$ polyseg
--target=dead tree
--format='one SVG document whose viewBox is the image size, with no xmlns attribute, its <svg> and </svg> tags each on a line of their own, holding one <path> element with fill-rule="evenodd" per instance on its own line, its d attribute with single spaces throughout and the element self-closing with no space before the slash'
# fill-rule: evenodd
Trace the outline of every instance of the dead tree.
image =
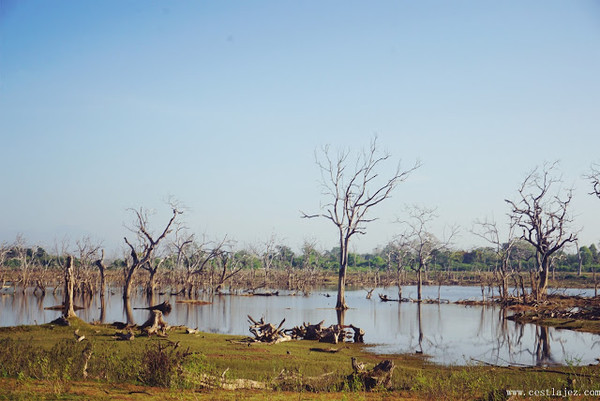
<svg viewBox="0 0 600 401">
<path fill-rule="evenodd" d="M 194 292 L 194 277 L 198 276 L 206 272 L 207 268 L 217 259 L 226 253 L 225 247 L 228 246 L 226 235 L 221 241 L 210 247 L 209 243 L 205 241 L 201 244 L 192 244 L 191 253 L 186 261 L 186 284 L 188 297 L 191 298 Z"/>
<path fill-rule="evenodd" d="M 276 246 L 276 237 L 273 233 L 269 238 L 264 244 L 264 251 L 262 254 L 262 264 L 264 271 L 264 286 L 267 287 L 268 285 L 268 276 L 273 266 L 273 264 L 276 254 L 275 250 Z M 260 254 L 260 251 L 255 253 Z"/>
<path fill-rule="evenodd" d="M 563 190 L 555 187 L 561 184 L 561 180 L 553 175 L 557 166 L 557 162 L 550 164 L 545 164 L 541 170 L 537 167 L 528 174 L 519 188 L 517 201 L 505 200 L 511 207 L 510 216 L 523 231 L 521 238 L 531 244 L 536 250 L 537 283 L 535 291 L 532 287 L 533 296 L 537 301 L 545 298 L 547 292 L 549 271 L 551 267 L 553 256 L 567 244 L 577 240 L 576 234 L 568 231 L 572 219 L 567 212 L 572 199 L 572 189 Z"/>
<path fill-rule="evenodd" d="M 238 258 L 234 252 L 229 252 L 223 251 L 216 259 L 217 264 L 221 270 L 214 292 L 218 294 L 221 290 L 225 282 L 237 274 L 243 269 L 244 265 L 244 261 Z"/>
<path fill-rule="evenodd" d="M 133 276 L 136 270 L 148 264 L 153 256 L 154 252 L 159 244 L 168 234 L 173 223 L 178 215 L 182 213 L 173 207 L 172 212 L 172 216 L 159 236 L 155 238 L 149 231 L 147 212 L 142 208 L 133 211 L 135 215 L 135 219 L 133 231 L 137 234 L 140 244 L 139 249 L 133 246 L 125 236 L 124 239 L 130 250 L 131 261 L 127 264 L 125 272 L 125 284 L 123 292 L 123 297 L 126 301 L 130 298 L 131 286 Z"/>
<path fill-rule="evenodd" d="M 592 164 L 591 168 L 589 173 L 584 176 L 584 178 L 588 179 L 592 185 L 592 192 L 590 192 L 590 195 L 596 195 L 600 200 L 600 164 Z"/>
<path fill-rule="evenodd" d="M 101 247 L 100 243 L 94 243 L 90 237 L 85 237 L 76 241 L 76 249 L 78 257 L 78 266 L 75 267 L 75 274 L 77 285 L 74 292 L 84 295 L 92 296 L 95 289 L 93 288 L 92 283 L 94 281 L 93 276 L 93 270 L 92 268 L 95 263 L 93 261 Z"/>
<path fill-rule="evenodd" d="M 105 293 L 105 272 L 106 268 L 104 264 L 104 249 L 101 250 L 101 255 L 100 259 L 95 261 L 95 265 L 98 267 L 100 275 L 100 306 L 101 310 L 100 315 L 100 322 L 104 324 L 106 310 Z"/>
<path fill-rule="evenodd" d="M 146 287 L 146 293 L 149 298 L 153 295 L 156 288 L 156 274 L 163 263 L 165 262 L 166 258 L 150 258 L 147 263 L 140 266 L 143 270 L 148 271 L 149 275 L 148 281 Z"/>
<path fill-rule="evenodd" d="M 440 240 L 429 231 L 428 225 L 435 217 L 435 209 L 416 206 L 408 208 L 409 219 L 404 221 L 399 221 L 407 227 L 406 232 L 401 236 L 405 245 L 409 250 L 410 260 L 411 260 L 410 267 L 417 274 L 417 301 L 422 302 L 422 290 L 423 274 L 426 273 L 433 256 L 434 252 L 443 250 L 448 248 L 453 238 L 458 232 L 458 227 L 451 227 L 449 235 L 445 239 Z"/>
<path fill-rule="evenodd" d="M 500 296 L 503 302 L 508 299 L 508 278 L 511 271 L 511 254 L 517 239 L 514 236 L 515 222 L 511 219 L 508 229 L 506 242 L 501 241 L 498 227 L 495 221 L 476 221 L 475 225 L 479 227 L 471 232 L 485 240 L 492 245 L 494 250 L 496 259 L 498 264 L 494 272 L 499 274 L 500 288 Z"/>
<path fill-rule="evenodd" d="M 22 293 L 24 294 L 30 283 L 33 267 L 35 263 L 35 253 L 34 248 L 27 248 L 25 238 L 19 234 L 16 238 L 14 245 L 12 247 L 12 252 L 14 256 L 19 262 L 19 281 L 22 287 Z M 14 284 L 16 290 L 17 280 Z"/>
<path fill-rule="evenodd" d="M 65 281 L 64 300 L 63 307 L 64 305 L 63 316 L 66 318 L 76 317 L 74 309 L 73 295 L 74 291 L 74 274 L 73 257 L 68 254 L 65 269 L 65 275 L 64 273 Z"/>
<path fill-rule="evenodd" d="M 342 310 L 348 309 L 345 299 L 345 286 L 348 263 L 349 240 L 356 234 L 365 234 L 367 224 L 375 220 L 367 215 L 372 208 L 391 196 L 393 189 L 400 183 L 407 179 L 410 174 L 421 165 L 418 161 L 410 168 L 402 171 L 399 164 L 392 176 L 387 179 L 380 179 L 378 171 L 390 157 L 388 153 L 380 154 L 377 148 L 376 137 L 371 142 L 369 149 L 358 155 L 353 163 L 349 158 L 349 151 L 339 152 L 336 158 L 332 156 L 328 146 L 323 147 L 321 157 L 316 156 L 316 162 L 321 171 L 324 194 L 329 200 L 323 207 L 325 213 L 309 215 L 303 212 L 301 217 L 308 218 L 320 217 L 331 221 L 337 228 L 340 251 L 339 258 L 339 267 L 336 309 Z"/>
</svg>

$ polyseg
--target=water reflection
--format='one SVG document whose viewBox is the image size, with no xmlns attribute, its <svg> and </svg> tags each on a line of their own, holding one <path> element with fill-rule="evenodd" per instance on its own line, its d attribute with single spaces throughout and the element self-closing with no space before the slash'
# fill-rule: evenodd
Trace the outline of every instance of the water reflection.
<svg viewBox="0 0 600 401">
<path fill-rule="evenodd" d="M 148 299 L 142 290 L 124 303 L 119 289 L 107 288 L 107 294 L 85 298 L 77 297 L 75 303 L 88 308 L 77 311 L 77 315 L 84 320 L 121 321 L 140 324 L 147 320 L 149 313 L 146 307 L 169 300 L 174 308 L 165 320 L 172 325 L 184 325 L 205 331 L 241 335 L 248 334 L 247 314 L 257 319 L 264 316 L 266 321 L 279 322 L 285 317 L 287 327 L 325 320 L 325 325 L 338 324 L 352 324 L 365 330 L 365 342 L 374 345 L 371 351 L 379 353 L 422 353 L 431 357 L 434 362 L 446 364 L 461 364 L 479 361 L 497 364 L 549 365 L 576 362 L 583 364 L 594 363 L 599 354 L 598 343 L 600 336 L 550 328 L 544 328 L 529 324 L 523 325 L 505 319 L 506 310 L 496 307 L 477 307 L 452 304 L 431 304 L 380 302 L 378 295 L 368 300 L 363 290 L 347 291 L 347 301 L 351 309 L 341 312 L 335 310 L 335 292 L 320 290 L 308 296 L 251 297 L 220 295 L 205 298 L 213 303 L 202 306 L 176 302 L 177 297 L 166 295 Z M 0 295 L 0 326 L 49 323 L 62 312 L 42 309 L 62 303 L 59 292 L 52 296 L 50 290 L 45 297 L 19 294 Z M 477 298 L 481 295 L 479 287 L 440 287 L 441 297 L 450 300 Z M 438 287 L 424 287 L 423 298 L 437 298 Z M 375 293 L 397 296 L 397 288 L 375 289 Z M 417 289 L 406 285 L 402 290 L 404 297 L 412 297 Z"/>
</svg>

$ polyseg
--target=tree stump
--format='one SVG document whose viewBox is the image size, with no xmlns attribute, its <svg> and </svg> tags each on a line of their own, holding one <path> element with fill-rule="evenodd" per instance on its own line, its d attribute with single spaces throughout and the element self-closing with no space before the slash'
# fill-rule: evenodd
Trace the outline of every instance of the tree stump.
<svg viewBox="0 0 600 401">
<path fill-rule="evenodd" d="M 349 383 L 355 383 L 358 379 L 363 385 L 365 390 L 370 391 L 376 388 L 381 388 L 390 389 L 392 386 L 392 375 L 396 365 L 390 360 L 385 360 L 376 365 L 372 370 L 365 370 L 364 364 L 357 362 L 355 358 L 352 358 L 352 365 L 354 372 L 347 378 Z"/>
<path fill-rule="evenodd" d="M 353 328 L 354 334 L 353 339 L 355 343 L 364 343 L 364 337 L 365 333 L 363 329 L 351 325 L 349 326 L 352 330 Z"/>
<path fill-rule="evenodd" d="M 164 321 L 162 312 L 159 310 L 153 310 L 152 315 L 141 327 L 142 330 L 145 331 L 148 336 L 155 334 L 162 337 L 167 336 L 166 331 L 168 327 L 167 323 Z"/>
</svg>

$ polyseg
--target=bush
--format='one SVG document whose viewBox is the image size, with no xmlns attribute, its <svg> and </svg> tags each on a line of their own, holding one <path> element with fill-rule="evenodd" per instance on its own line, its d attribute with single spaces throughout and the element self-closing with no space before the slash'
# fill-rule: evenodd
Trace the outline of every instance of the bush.
<svg viewBox="0 0 600 401">
<path fill-rule="evenodd" d="M 142 356 L 139 378 L 142 383 L 153 386 L 170 387 L 175 384 L 179 384 L 183 382 L 183 365 L 187 358 L 193 354 L 188 351 L 177 350 L 177 346 L 172 344 L 167 345 L 158 342 L 155 346 L 148 345 Z"/>
</svg>

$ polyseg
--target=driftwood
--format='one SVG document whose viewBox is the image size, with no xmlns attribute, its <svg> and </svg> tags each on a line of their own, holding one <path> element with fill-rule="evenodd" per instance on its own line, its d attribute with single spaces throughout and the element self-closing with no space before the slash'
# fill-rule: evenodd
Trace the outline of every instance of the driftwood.
<svg viewBox="0 0 600 401">
<path fill-rule="evenodd" d="M 198 334 L 199 332 L 198 328 L 193 329 L 188 327 L 186 327 L 186 334 Z"/>
<path fill-rule="evenodd" d="M 159 311 L 165 314 L 171 313 L 172 307 L 168 301 L 165 301 L 160 304 L 154 305 L 155 306 L 136 308 L 132 308 L 137 310 L 140 309 L 155 311 Z"/>
<path fill-rule="evenodd" d="M 319 342 L 322 342 L 334 344 L 338 344 L 339 341 L 344 342 L 346 335 L 346 331 L 344 330 L 344 326 L 338 325 L 332 325 L 323 329 L 320 334 Z"/>
<path fill-rule="evenodd" d="M 338 348 L 310 348 L 309 350 L 314 352 L 331 353 L 336 353 L 340 351 L 346 347 L 342 347 Z"/>
<path fill-rule="evenodd" d="M 85 339 L 85 335 L 80 335 L 79 333 L 79 329 L 76 329 L 74 332 L 74 337 L 78 343 L 84 340 Z"/>
<path fill-rule="evenodd" d="M 148 336 L 155 334 L 159 336 L 164 337 L 168 334 L 166 332 L 168 328 L 168 324 L 164 321 L 162 312 L 159 310 L 153 310 L 152 316 L 140 327 Z"/>
<path fill-rule="evenodd" d="M 376 365 L 373 369 L 369 370 L 366 369 L 364 364 L 357 361 L 353 356 L 351 359 L 354 372 L 347 378 L 350 383 L 355 383 L 357 380 L 361 382 L 366 390 L 372 390 L 376 388 L 384 388 L 389 389 L 392 385 L 392 375 L 396 365 L 390 360 L 385 360 Z"/>
<path fill-rule="evenodd" d="M 256 296 L 279 296 L 279 291 L 272 291 L 270 292 L 255 292 L 251 293 L 251 295 Z"/>
<path fill-rule="evenodd" d="M 364 339 L 365 331 L 360 328 L 351 325 L 349 326 L 354 332 L 354 334 L 353 339 L 355 343 L 364 343 Z"/>
<path fill-rule="evenodd" d="M 270 323 L 265 323 L 264 318 L 261 318 L 258 322 L 249 315 L 248 314 L 249 323 L 251 323 L 249 330 L 255 337 L 254 341 L 274 344 L 280 342 L 287 341 L 291 339 L 291 337 L 285 334 L 284 330 L 282 328 L 285 318 L 281 322 L 278 327 L 276 327 Z"/>
<path fill-rule="evenodd" d="M 133 332 L 130 327 L 130 329 L 125 333 L 116 332 L 112 337 L 119 341 L 130 341 L 134 339 L 135 337 Z"/>
<path fill-rule="evenodd" d="M 304 322 L 302 326 L 297 326 L 293 328 L 285 331 L 294 339 L 319 340 L 321 336 L 322 327 L 324 320 L 317 324 L 313 325 Z"/>
<path fill-rule="evenodd" d="M 401 302 L 401 300 L 399 299 L 394 299 L 390 298 L 386 295 L 378 294 L 381 302 Z"/>
<path fill-rule="evenodd" d="M 332 325 L 328 327 L 323 327 L 324 320 L 316 324 L 313 325 L 305 323 L 301 326 L 297 326 L 291 329 L 285 331 L 294 339 L 315 340 L 328 343 L 336 344 L 340 342 L 344 342 L 346 339 L 353 338 L 354 342 L 359 343 L 364 343 L 364 339 L 365 331 L 352 325 Z M 347 328 L 354 330 L 354 335 L 346 331 Z"/>
</svg>

